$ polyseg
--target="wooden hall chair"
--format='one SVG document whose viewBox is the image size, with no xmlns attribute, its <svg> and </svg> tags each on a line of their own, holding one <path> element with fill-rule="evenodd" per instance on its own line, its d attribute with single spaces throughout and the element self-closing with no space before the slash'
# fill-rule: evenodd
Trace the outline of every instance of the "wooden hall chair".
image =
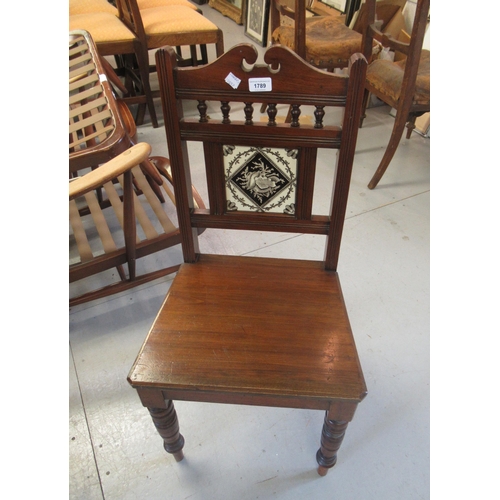
<svg viewBox="0 0 500 500">
<path fill-rule="evenodd" d="M 315 69 L 286 47 L 273 46 L 266 51 L 264 65 L 255 64 L 258 53 L 252 45 L 244 44 L 232 48 L 211 64 L 196 68 L 178 68 L 174 48 L 159 49 L 156 56 L 185 262 L 180 269 L 128 376 L 129 383 L 136 389 L 143 405 L 147 407 L 169 453 L 181 461 L 183 442 L 172 400 L 212 402 L 326 410 L 326 414 L 317 459 L 321 476 L 333 466 L 347 426 L 359 402 L 366 396 L 366 388 L 336 270 L 361 108 L 366 60 L 360 53 L 351 57 L 350 78 Z M 196 230 L 200 228 L 288 232 L 324 235 L 327 241 L 324 260 L 316 261 L 200 254 Z M 314 178 L 318 151 L 325 148 L 333 171 L 337 167 L 330 215 L 313 215 Z M 189 191 L 190 173 L 188 142 L 202 142 L 209 195 L 209 209 L 196 209 Z M 292 123 L 277 123 L 277 105 L 292 106 Z M 300 123 L 301 105 L 314 108 L 316 124 Z M 254 105 L 267 104 L 268 123 L 253 119 Z M 196 104 L 200 115 L 194 118 L 184 117 L 182 109 L 187 100 Z M 220 105 L 221 117 L 206 113 L 210 103 Z M 244 119 L 231 116 L 231 107 L 243 106 Z M 331 115 L 338 125 L 325 124 Z M 338 149 L 338 162 L 332 150 Z"/>
<path fill-rule="evenodd" d="M 430 5 L 430 0 L 418 0 L 410 41 L 406 43 L 385 35 L 375 26 L 375 11 L 373 6 L 368 6 L 367 12 L 368 22 L 363 41 L 363 52 L 368 58 L 371 54 L 371 49 L 374 38 L 384 46 L 401 53 L 406 57 L 396 62 L 382 59 L 374 59 L 369 65 L 366 78 L 366 87 L 361 121 L 362 125 L 370 92 L 397 111 L 390 139 L 382 159 L 377 169 L 368 185 L 369 189 L 375 189 L 388 167 L 396 151 L 404 131 L 406 125 L 408 129 L 406 138 L 409 139 L 415 124 L 415 119 L 425 113 L 430 111 L 430 51 L 422 49 L 427 23 Z"/>
</svg>

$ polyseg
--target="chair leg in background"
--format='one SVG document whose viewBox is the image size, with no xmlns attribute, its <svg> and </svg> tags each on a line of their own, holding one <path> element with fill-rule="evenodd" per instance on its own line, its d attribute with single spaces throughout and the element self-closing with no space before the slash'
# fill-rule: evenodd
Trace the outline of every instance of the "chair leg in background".
<svg viewBox="0 0 500 500">
<path fill-rule="evenodd" d="M 415 123 L 417 116 L 416 114 L 412 114 L 409 118 L 409 119 L 406 126 L 407 128 L 406 138 L 409 139 L 410 139 L 412 132 L 415 128 Z"/>
<path fill-rule="evenodd" d="M 363 96 L 362 107 L 362 109 L 360 121 L 360 128 L 362 128 L 363 122 L 366 116 L 366 111 L 370 95 L 369 91 L 365 89 Z"/>
<path fill-rule="evenodd" d="M 398 112 L 396 116 L 390 140 L 383 157 L 376 171 L 368 185 L 368 189 L 374 189 L 384 174 L 392 159 L 396 151 L 402 136 L 408 117 L 408 116 Z"/>
<path fill-rule="evenodd" d="M 167 403 L 166 408 L 148 408 L 154 424 L 158 432 L 163 439 L 164 443 L 164 448 L 168 453 L 172 454 L 177 462 L 180 462 L 184 457 L 183 453 L 184 439 L 179 430 L 179 425 L 176 412 L 172 401 L 170 399 Z"/>
</svg>

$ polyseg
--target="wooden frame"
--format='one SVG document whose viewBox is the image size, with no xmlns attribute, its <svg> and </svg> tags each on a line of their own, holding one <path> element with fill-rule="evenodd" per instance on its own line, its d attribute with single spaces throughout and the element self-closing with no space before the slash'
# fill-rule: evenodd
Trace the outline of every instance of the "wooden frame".
<svg viewBox="0 0 500 500">
<path fill-rule="evenodd" d="M 245 10 L 245 6 L 246 0 L 209 0 L 209 6 L 217 10 L 223 14 L 236 22 L 237 24 L 242 25 L 243 23 L 243 14 Z"/>
<path fill-rule="evenodd" d="M 267 45 L 267 36 L 270 4 L 270 0 L 247 0 L 245 14 L 245 35 L 264 47 Z"/>
</svg>

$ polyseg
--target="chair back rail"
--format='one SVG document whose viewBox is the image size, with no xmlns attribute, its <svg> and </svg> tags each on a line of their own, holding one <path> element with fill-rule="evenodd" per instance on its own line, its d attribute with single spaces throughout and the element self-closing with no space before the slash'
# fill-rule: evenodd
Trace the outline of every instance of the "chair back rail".
<svg viewBox="0 0 500 500">
<path fill-rule="evenodd" d="M 325 263 L 327 269 L 336 270 L 362 101 L 366 59 L 359 53 L 351 58 L 350 77 L 328 73 L 314 68 L 289 49 L 275 45 L 266 51 L 264 64 L 256 64 L 257 52 L 251 45 L 243 44 L 233 48 L 211 64 L 198 68 L 177 68 L 175 50 L 170 47 L 157 51 L 156 57 L 169 151 L 172 166 L 179 221 L 183 242 L 185 262 L 195 262 L 199 252 L 195 228 L 204 227 L 323 234 L 328 236 Z M 331 168 L 336 171 L 332 209 L 329 215 L 312 214 L 316 157 L 318 148 L 338 150 L 337 164 L 332 159 Z M 203 143 L 210 209 L 195 209 L 188 187 L 191 183 L 187 141 L 199 141 Z M 254 153 L 252 162 L 238 172 L 238 182 L 250 190 L 252 186 L 255 199 L 259 200 L 263 191 L 270 192 L 281 182 L 290 186 L 287 193 L 280 192 L 280 202 L 245 207 L 238 190 L 229 180 L 229 173 L 238 160 Z M 292 123 L 279 123 L 276 119 L 277 105 L 291 105 Z M 267 122 L 253 119 L 255 103 L 268 103 Z M 285 170 L 291 163 L 297 170 L 289 174 L 288 181 L 280 178 L 279 169 L 268 163 L 270 155 Z M 333 109 L 343 107 L 343 118 L 335 125 L 326 124 L 325 116 Z M 184 117 L 182 101 L 193 100 L 198 110 L 198 117 Z M 313 106 L 315 119 L 313 124 L 300 122 L 301 107 Z M 207 112 L 209 101 L 217 101 L 220 107 L 221 118 L 210 118 Z M 272 91 L 255 91 L 250 85 L 267 81 Z M 231 108 L 244 105 L 244 118 L 233 119 Z M 226 82 L 228 78 L 233 81 L 236 89 Z M 304 82 L 314 82 L 313 90 Z M 237 148 L 250 148 L 245 153 Z M 269 152 L 278 147 L 279 152 Z M 240 201 L 244 206 L 235 207 Z M 254 186 L 260 184 L 261 191 Z"/>
</svg>

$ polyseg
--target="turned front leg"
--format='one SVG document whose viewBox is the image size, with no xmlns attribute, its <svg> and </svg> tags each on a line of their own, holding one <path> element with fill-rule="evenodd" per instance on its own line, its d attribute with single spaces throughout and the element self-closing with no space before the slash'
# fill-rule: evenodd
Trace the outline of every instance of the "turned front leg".
<svg viewBox="0 0 500 500">
<path fill-rule="evenodd" d="M 334 466 L 337 460 L 337 452 L 343 440 L 348 423 L 347 421 L 336 421 L 329 418 L 328 411 L 326 414 L 321 437 L 321 446 L 317 453 L 317 461 L 319 465 L 318 472 L 321 476 L 325 476 L 330 468 Z"/>
<path fill-rule="evenodd" d="M 166 408 L 148 408 L 156 428 L 158 432 L 163 439 L 164 443 L 164 449 L 173 455 L 177 462 L 181 461 L 184 457 L 183 453 L 184 439 L 179 430 L 179 425 L 173 402 L 169 400 Z"/>
</svg>

